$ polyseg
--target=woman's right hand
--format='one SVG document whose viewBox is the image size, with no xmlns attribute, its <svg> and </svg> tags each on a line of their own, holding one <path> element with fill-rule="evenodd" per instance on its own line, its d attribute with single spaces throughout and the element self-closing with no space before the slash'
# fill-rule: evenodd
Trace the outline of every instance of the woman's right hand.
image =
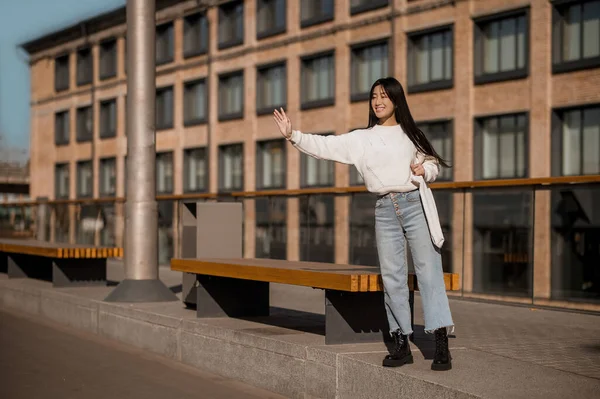
<svg viewBox="0 0 600 399">
<path fill-rule="evenodd" d="M 274 112 L 274 119 L 283 137 L 287 139 L 290 139 L 292 135 L 292 125 L 290 119 L 287 117 L 283 108 L 280 108 L 280 111 L 275 109 Z"/>
</svg>

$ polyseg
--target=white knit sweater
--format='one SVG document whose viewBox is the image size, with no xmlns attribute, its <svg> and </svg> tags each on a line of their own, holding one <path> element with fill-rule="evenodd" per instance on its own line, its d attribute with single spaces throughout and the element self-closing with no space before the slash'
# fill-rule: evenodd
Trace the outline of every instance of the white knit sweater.
<svg viewBox="0 0 600 399">
<path fill-rule="evenodd" d="M 434 158 L 424 156 L 416 150 L 415 146 L 399 125 L 391 126 L 383 126 L 377 125 L 371 128 L 355 130 L 347 134 L 326 136 L 302 133 L 298 130 L 294 130 L 290 139 L 293 145 L 301 151 L 315 158 L 335 161 L 341 163 L 354 165 L 364 180 L 366 188 L 371 192 L 382 195 L 392 192 L 405 192 L 414 190 L 419 187 L 411 181 L 411 163 L 422 162 L 425 170 L 424 180 L 429 183 L 435 181 L 439 172 L 439 165 Z"/>
</svg>

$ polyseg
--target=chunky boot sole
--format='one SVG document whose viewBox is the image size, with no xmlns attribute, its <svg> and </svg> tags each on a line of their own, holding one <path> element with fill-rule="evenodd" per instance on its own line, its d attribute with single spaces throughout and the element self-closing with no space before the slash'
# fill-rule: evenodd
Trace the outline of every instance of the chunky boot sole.
<svg viewBox="0 0 600 399">
<path fill-rule="evenodd" d="M 452 365 L 451 360 L 450 362 L 443 364 L 445 363 L 440 364 L 432 363 L 431 369 L 435 371 L 447 371 L 452 369 Z"/>
<path fill-rule="evenodd" d="M 410 355 L 403 357 L 405 358 L 398 359 L 388 358 L 384 358 L 383 362 L 383 366 L 386 367 L 399 367 L 405 364 L 412 364 L 414 363 L 413 356 L 411 353 Z"/>
</svg>

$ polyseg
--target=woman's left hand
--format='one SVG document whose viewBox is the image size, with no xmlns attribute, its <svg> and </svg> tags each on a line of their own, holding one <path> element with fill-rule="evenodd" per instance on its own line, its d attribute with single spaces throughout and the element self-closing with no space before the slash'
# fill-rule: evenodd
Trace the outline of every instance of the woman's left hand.
<svg viewBox="0 0 600 399">
<path fill-rule="evenodd" d="M 411 164 L 411 168 L 412 172 L 415 176 L 424 176 L 425 172 L 424 168 L 421 162 L 417 164 Z"/>
</svg>

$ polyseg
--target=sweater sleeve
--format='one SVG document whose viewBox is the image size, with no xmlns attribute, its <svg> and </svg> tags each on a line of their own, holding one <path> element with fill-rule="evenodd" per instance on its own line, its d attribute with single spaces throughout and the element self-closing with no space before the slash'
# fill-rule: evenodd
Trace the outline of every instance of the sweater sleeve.
<svg viewBox="0 0 600 399">
<path fill-rule="evenodd" d="M 439 173 L 440 169 L 438 161 L 434 157 L 428 156 L 424 156 L 423 154 L 419 153 L 418 157 L 422 157 L 423 161 L 422 164 L 425 172 L 423 177 L 427 183 L 431 183 L 435 181 Z"/>
<path fill-rule="evenodd" d="M 357 141 L 355 132 L 338 135 L 330 135 L 326 136 L 317 134 L 308 134 L 302 133 L 298 130 L 294 130 L 290 139 L 291 143 L 302 152 L 317 159 L 328 160 L 348 164 L 355 164 L 356 155 Z"/>
</svg>

